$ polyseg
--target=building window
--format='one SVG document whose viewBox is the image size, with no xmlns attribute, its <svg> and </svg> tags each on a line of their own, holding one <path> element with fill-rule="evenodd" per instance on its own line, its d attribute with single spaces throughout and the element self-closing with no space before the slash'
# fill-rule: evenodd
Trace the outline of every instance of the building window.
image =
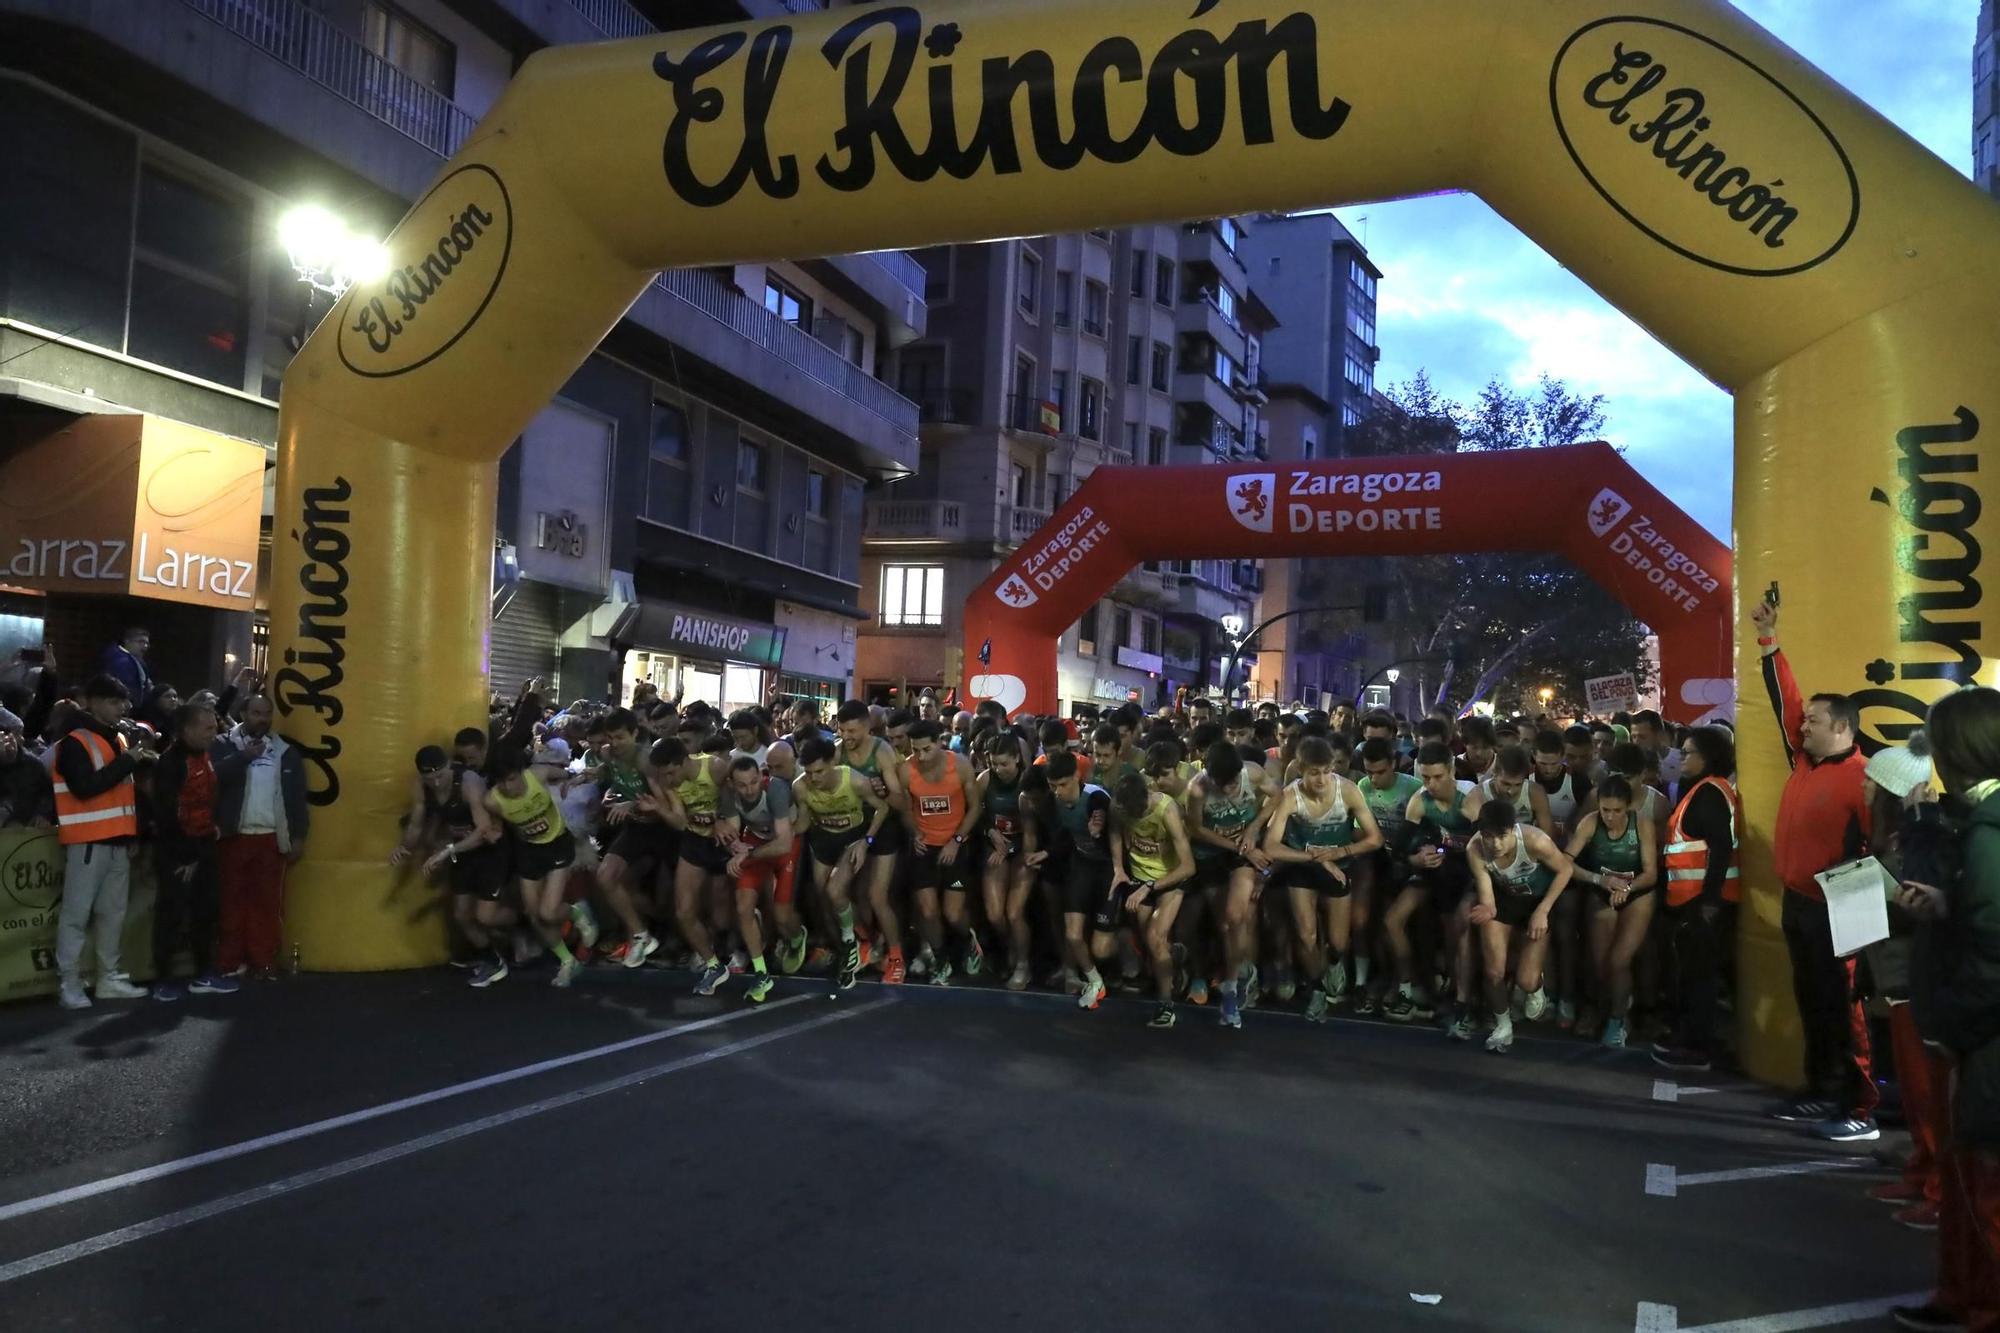
<svg viewBox="0 0 2000 1333">
<path fill-rule="evenodd" d="M 1302 459 L 1309 461 L 1316 459 L 1318 451 L 1318 441 L 1316 429 L 1307 426 L 1303 431 L 1302 448 Z"/>
<path fill-rule="evenodd" d="M 1160 650 L 1160 622 L 1152 617 L 1142 617 L 1140 622 L 1141 638 L 1140 648 L 1144 653 L 1157 654 Z"/>
<path fill-rule="evenodd" d="M 1124 452 L 1128 455 L 1128 461 L 1136 458 L 1138 452 L 1139 434 L 1139 423 L 1132 421 L 1125 421 L 1123 425 Z"/>
<path fill-rule="evenodd" d="M 1156 305 L 1169 308 L 1175 304 L 1175 288 L 1176 266 L 1174 261 L 1164 258 L 1156 258 L 1154 297 Z"/>
<path fill-rule="evenodd" d="M 1072 304 L 1074 283 L 1074 274 L 1066 271 L 1057 271 L 1055 282 L 1053 318 L 1055 326 L 1064 328 L 1071 327 L 1073 320 Z"/>
<path fill-rule="evenodd" d="M 1126 384 L 1137 386 L 1141 383 L 1144 375 L 1145 341 L 1140 335 L 1130 335 L 1128 339 L 1128 351 L 1126 371 Z"/>
<path fill-rule="evenodd" d="M 1014 507 L 1024 509 L 1033 507 L 1033 474 L 1029 467 L 1017 462 L 1010 463 L 1010 488 L 1011 502 Z"/>
<path fill-rule="evenodd" d="M 808 297 L 784 281 L 767 275 L 764 302 L 768 311 L 787 323 L 810 330 L 812 322 L 812 302 Z"/>
<path fill-rule="evenodd" d="M 849 362 L 859 368 L 866 369 L 866 356 L 865 339 L 861 330 L 843 321 L 841 331 L 844 355 Z"/>
<path fill-rule="evenodd" d="M 248 206 L 242 200 L 161 170 L 149 161 L 141 169 L 126 353 L 240 391 L 244 385 L 249 323 L 245 263 L 251 247 Z"/>
<path fill-rule="evenodd" d="M 1147 294 L 1148 282 L 1151 275 L 1149 251 L 1141 249 L 1133 251 L 1131 267 L 1130 295 L 1136 298 L 1144 298 Z"/>
<path fill-rule="evenodd" d="M 1350 265 L 1350 274 L 1353 285 L 1360 289 L 1371 301 L 1377 294 L 1377 279 L 1359 259 L 1352 259 Z"/>
<path fill-rule="evenodd" d="M 1042 268 L 1040 258 L 1024 247 L 1020 252 L 1018 305 L 1022 313 L 1031 317 L 1035 316 L 1039 309 L 1039 292 Z"/>
<path fill-rule="evenodd" d="M 1172 347 L 1165 342 L 1154 342 L 1152 346 L 1151 371 L 1151 388 L 1163 392 L 1168 392 L 1171 388 Z"/>
<path fill-rule="evenodd" d="M 1167 459 L 1167 431 L 1162 428 L 1149 428 L 1148 435 L 1147 463 L 1156 466 L 1164 465 Z"/>
<path fill-rule="evenodd" d="M 1232 384 L 1240 374 L 1239 370 L 1233 358 L 1219 347 L 1215 347 L 1212 369 L 1215 378 L 1225 386 Z"/>
<path fill-rule="evenodd" d="M 1104 285 L 1093 281 L 1086 281 L 1084 287 L 1084 299 L 1082 328 L 1085 333 L 1100 338 L 1105 337 L 1107 328 L 1108 291 Z"/>
<path fill-rule="evenodd" d="M 680 407 L 655 401 L 652 412 L 646 515 L 653 520 L 684 528 L 690 526 L 688 509 L 691 491 L 689 431 L 687 415 Z"/>
<path fill-rule="evenodd" d="M 1238 223 L 1232 218 L 1221 218 L 1216 221 L 1215 226 L 1216 233 L 1226 248 L 1233 253 L 1237 251 L 1242 237 L 1242 231 Z"/>
<path fill-rule="evenodd" d="M 1104 389 L 1100 381 L 1086 377 L 1080 380 L 1080 412 L 1079 433 L 1086 439 L 1101 440 L 1101 420 Z"/>
<path fill-rule="evenodd" d="M 1364 301 L 1356 300 L 1349 302 L 1346 321 L 1348 329 L 1364 342 L 1372 346 L 1376 343 L 1373 309 Z"/>
<path fill-rule="evenodd" d="M 738 489 L 760 495 L 767 493 L 769 451 L 764 445 L 747 439 L 740 439 L 739 444 L 737 475 Z"/>
<path fill-rule="evenodd" d="M 806 505 L 805 513 L 810 517 L 823 520 L 829 516 L 829 508 L 830 490 L 826 474 L 816 469 L 809 469 L 807 473 Z"/>
<path fill-rule="evenodd" d="M 1095 658 L 1098 650 L 1097 645 L 1100 604 L 1093 603 L 1079 620 L 1077 632 L 1077 650 L 1079 655 L 1088 658 Z"/>
<path fill-rule="evenodd" d="M 1068 432 L 1073 428 L 1069 413 L 1068 391 L 1069 387 L 1069 371 L 1052 371 L 1050 378 L 1050 400 L 1057 409 L 1063 431 Z"/>
<path fill-rule="evenodd" d="M 386 63 L 426 87 L 448 99 L 454 95 L 455 71 L 455 49 L 452 44 L 400 11 L 377 0 L 366 0 L 363 6 L 363 45 Z"/>
<path fill-rule="evenodd" d="M 1359 426 L 1364 419 L 1364 414 L 1360 409 L 1352 404 L 1343 404 L 1342 409 L 1343 426 L 1350 428 Z"/>
<path fill-rule="evenodd" d="M 1218 283 L 1213 296 L 1213 304 L 1222 317 L 1233 326 L 1237 320 L 1238 298 L 1232 289 L 1226 284 Z"/>
<path fill-rule="evenodd" d="M 941 626 L 943 622 L 943 593 L 944 571 L 940 566 L 885 565 L 883 569 L 880 604 L 881 620 L 885 626 Z"/>
<path fill-rule="evenodd" d="M 1345 377 L 1352 386 L 1365 395 L 1372 392 L 1372 377 L 1368 368 L 1358 359 L 1351 355 L 1344 358 L 1344 369 Z"/>
<path fill-rule="evenodd" d="M 1114 647 L 1131 646 L 1132 617 L 1129 608 L 1117 607 L 1114 614 Z"/>
<path fill-rule="evenodd" d="M 1067 498 L 1067 478 L 1061 473 L 1051 473 L 1048 478 L 1049 503 L 1051 510 L 1059 509 Z"/>
</svg>

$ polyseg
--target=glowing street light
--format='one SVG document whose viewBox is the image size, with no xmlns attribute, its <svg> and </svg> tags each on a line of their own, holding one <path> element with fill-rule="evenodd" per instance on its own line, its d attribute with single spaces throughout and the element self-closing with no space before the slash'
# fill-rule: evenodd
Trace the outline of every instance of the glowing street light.
<svg viewBox="0 0 2000 1333">
<path fill-rule="evenodd" d="M 1554 692 L 1551 687 L 1545 686 L 1538 691 L 1538 698 L 1545 709 L 1551 702 L 1554 696 Z"/>
<path fill-rule="evenodd" d="M 356 232 L 329 211 L 317 205 L 301 205 L 287 212 L 280 221 L 279 233 L 290 262 L 302 282 L 333 297 L 339 297 L 356 282 L 369 283 L 383 278 L 389 269 L 387 250 L 381 242 Z"/>
</svg>

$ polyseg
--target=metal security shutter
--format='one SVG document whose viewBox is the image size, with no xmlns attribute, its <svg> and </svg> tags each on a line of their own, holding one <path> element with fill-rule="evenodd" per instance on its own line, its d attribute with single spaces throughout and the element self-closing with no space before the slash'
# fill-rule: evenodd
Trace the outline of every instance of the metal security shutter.
<svg viewBox="0 0 2000 1333">
<path fill-rule="evenodd" d="M 505 609 L 492 622 L 490 638 L 490 687 L 510 699 L 523 681 L 538 674 L 553 683 L 558 657 L 557 641 L 563 628 L 558 623 L 559 590 L 554 586 L 523 579 Z"/>
</svg>

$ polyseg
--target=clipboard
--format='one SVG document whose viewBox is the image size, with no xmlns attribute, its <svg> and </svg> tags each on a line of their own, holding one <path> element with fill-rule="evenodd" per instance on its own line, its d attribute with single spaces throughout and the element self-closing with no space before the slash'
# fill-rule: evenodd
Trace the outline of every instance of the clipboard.
<svg viewBox="0 0 2000 1333">
<path fill-rule="evenodd" d="M 1834 956 L 1845 958 L 1872 944 L 1885 940 L 1889 935 L 1887 908 L 1889 875 L 1873 856 L 1839 864 L 1815 875 L 1827 902 Z"/>
</svg>

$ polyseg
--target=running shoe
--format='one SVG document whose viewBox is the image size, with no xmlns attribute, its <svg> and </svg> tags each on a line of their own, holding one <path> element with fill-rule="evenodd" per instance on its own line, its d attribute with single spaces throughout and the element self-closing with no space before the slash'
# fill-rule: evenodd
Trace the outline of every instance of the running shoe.
<svg viewBox="0 0 2000 1333">
<path fill-rule="evenodd" d="M 862 964 L 862 954 L 859 940 L 850 940 L 845 943 L 845 953 L 836 979 L 838 989 L 845 990 L 852 988 L 856 983 Z"/>
<path fill-rule="evenodd" d="M 890 953 L 884 964 L 881 979 L 883 985 L 903 985 L 908 975 L 905 957 L 899 953 Z"/>
<path fill-rule="evenodd" d="M 1209 995 L 1209 984 L 1206 978 L 1199 976 L 1195 976 L 1189 980 L 1186 992 L 1186 997 L 1189 1003 L 1198 1006 L 1204 1006 L 1208 1003 Z"/>
<path fill-rule="evenodd" d="M 966 976 L 975 977 L 980 975 L 984 966 L 986 955 L 976 930 L 968 933 L 962 960 L 963 969 Z"/>
<path fill-rule="evenodd" d="M 1188 987 L 1189 979 L 1186 966 L 1187 948 L 1184 943 L 1176 942 L 1170 946 L 1170 953 L 1174 974 L 1172 988 L 1173 994 L 1184 994 Z"/>
<path fill-rule="evenodd" d="M 1378 1001 L 1376 995 L 1367 990 L 1359 990 L 1354 997 L 1354 1013 L 1359 1016 L 1375 1015 L 1378 1011 Z"/>
<path fill-rule="evenodd" d="M 869 934 L 857 930 L 853 944 L 853 948 L 858 951 L 858 960 L 857 970 L 867 970 L 871 965 L 879 966 L 886 962 Z"/>
<path fill-rule="evenodd" d="M 1849 1142 L 1872 1141 L 1880 1138 L 1880 1130 L 1872 1117 L 1865 1115 L 1841 1116 L 1836 1115 L 1813 1126 L 1811 1132 L 1814 1136 L 1825 1141 L 1845 1143 Z"/>
<path fill-rule="evenodd" d="M 1163 1003 L 1158 1004 L 1152 1017 L 1148 1023 L 1148 1027 L 1161 1029 L 1174 1027 L 1176 1020 L 1175 1012 L 1171 1003 Z"/>
<path fill-rule="evenodd" d="M 953 967 L 948 960 L 936 959 L 929 979 L 931 985 L 938 987 L 948 987 L 953 974 Z"/>
<path fill-rule="evenodd" d="M 1469 1041 L 1477 1034 L 1477 1025 L 1470 1013 L 1461 1013 L 1447 1026 L 1446 1033 L 1449 1039 L 1459 1041 Z"/>
<path fill-rule="evenodd" d="M 1485 1048 L 1489 1053 L 1503 1054 L 1510 1049 L 1514 1039 L 1512 1014 L 1504 1011 L 1496 1021 L 1494 1028 L 1485 1043 Z"/>
<path fill-rule="evenodd" d="M 922 978 L 929 972 L 933 960 L 927 945 L 913 957 L 908 959 L 907 966 L 907 975 L 912 978 Z"/>
<path fill-rule="evenodd" d="M 1765 1109 L 1768 1118 L 1791 1123 L 1807 1123 L 1816 1125 L 1833 1119 L 1839 1108 L 1829 1100 L 1807 1097 L 1800 1097 L 1771 1105 Z"/>
<path fill-rule="evenodd" d="M 1383 1016 L 1392 1021 L 1402 1023 L 1410 1022 L 1416 1015 L 1416 1007 L 1413 998 L 1406 992 L 1399 990 L 1390 995 L 1383 1003 L 1382 1010 Z"/>
<path fill-rule="evenodd" d="M 572 959 L 561 964 L 551 982 L 552 988 L 570 988 L 582 970 L 582 964 Z"/>
<path fill-rule="evenodd" d="M 1259 997 L 1259 971 L 1255 962 L 1245 964 L 1238 970 L 1238 991 L 1241 1007 L 1245 1009 L 1253 1008 Z"/>
<path fill-rule="evenodd" d="M 630 938 L 620 965 L 628 969 L 640 967 L 661 946 L 659 941 L 651 932 L 641 931 Z"/>
<path fill-rule="evenodd" d="M 1096 1010 L 1106 996 L 1106 990 L 1101 979 L 1093 982 L 1086 978 L 1078 1001 L 1078 1007 L 1087 1010 Z"/>
<path fill-rule="evenodd" d="M 1347 992 L 1349 983 L 1347 964 L 1344 960 L 1329 965 L 1322 978 L 1322 986 L 1327 993 L 1329 1004 L 1339 1004 Z"/>
<path fill-rule="evenodd" d="M 93 989 L 94 996 L 100 1000 L 129 1000 L 146 998 L 149 993 L 147 988 L 136 985 L 121 973 L 107 973 L 98 979 Z"/>
<path fill-rule="evenodd" d="M 1606 1022 L 1601 1041 L 1602 1046 L 1609 1049 L 1625 1049 L 1627 1041 L 1626 1023 L 1618 1019 L 1611 1019 Z"/>
<path fill-rule="evenodd" d="M 1434 1019 L 1438 1013 L 1430 995 L 1420 990 L 1413 990 L 1410 995 L 1412 1006 L 1412 1018 L 1427 1021 Z"/>
<path fill-rule="evenodd" d="M 728 970 L 733 975 L 740 975 L 750 970 L 750 961 L 747 954 L 741 948 L 731 954 L 728 960 Z"/>
<path fill-rule="evenodd" d="M 59 996 L 61 1006 L 65 1009 L 80 1010 L 92 1007 L 93 1002 L 78 982 L 65 981 L 60 985 Z"/>
<path fill-rule="evenodd" d="M 1315 986 L 1311 992 L 1304 1010 L 1304 1018 L 1311 1023 L 1322 1023 L 1328 1018 L 1329 998 L 1324 986 Z"/>
<path fill-rule="evenodd" d="M 725 965 L 718 963 L 705 966 L 695 988 L 695 994 L 703 996 L 713 996 L 728 980 L 731 974 Z"/>
<path fill-rule="evenodd" d="M 151 997 L 154 1001 L 166 1003 L 177 1002 L 184 998 L 186 991 L 181 983 L 173 981 L 162 981 L 154 984 L 151 991 Z"/>
<path fill-rule="evenodd" d="M 1557 1028 L 1562 1031 L 1570 1031 L 1575 1027 L 1577 1019 L 1577 1010 L 1575 1004 L 1567 998 L 1558 1002 L 1557 1007 Z"/>
<path fill-rule="evenodd" d="M 509 969 L 504 961 L 494 957 L 481 962 L 475 966 L 468 984 L 475 988 L 486 988 L 506 978 L 509 974 Z"/>
<path fill-rule="evenodd" d="M 1237 992 L 1226 988 L 1220 993 L 1220 1019 L 1223 1026 L 1240 1030 L 1242 1026 L 1241 1006 Z"/>
<path fill-rule="evenodd" d="M 834 954 L 832 950 L 822 945 L 814 945 L 808 951 L 803 964 L 803 970 L 809 974 L 822 973 L 834 963 Z"/>
<path fill-rule="evenodd" d="M 1014 991 L 1022 991 L 1027 987 L 1031 979 L 1031 971 L 1025 962 L 1014 968 L 1006 982 L 1007 989 Z"/>
<path fill-rule="evenodd" d="M 1925 1200 L 1906 1208 L 1902 1209 L 1892 1215 L 1892 1220 L 1898 1224 L 1917 1231 L 1934 1232 L 1939 1229 L 1939 1205 Z"/>
<path fill-rule="evenodd" d="M 1897 1306 L 1890 1309 L 1890 1316 L 1898 1326 L 1914 1333 L 1965 1333 L 1967 1326 L 1965 1320 L 1933 1301 L 1920 1306 Z"/>
<path fill-rule="evenodd" d="M 1274 996 L 1281 1003 L 1288 1003 L 1295 997 L 1297 986 L 1289 965 L 1273 969 L 1275 979 L 1273 989 Z"/>
<path fill-rule="evenodd" d="M 782 973 L 787 976 L 795 975 L 804 962 L 809 941 L 808 933 L 803 928 L 794 939 L 782 942 L 779 951 L 779 962 Z"/>
<path fill-rule="evenodd" d="M 1711 1069 L 1711 1059 L 1705 1054 L 1697 1051 L 1670 1047 L 1662 1049 L 1656 1045 L 1651 1054 L 1652 1062 L 1666 1069 L 1682 1072 L 1705 1072 Z M 1815 1118 L 1808 1115 L 1796 1117 L 1773 1117 L 1775 1118 L 1809 1120 Z"/>
<path fill-rule="evenodd" d="M 1540 1021 L 1548 1012 L 1550 1004 L 1545 988 L 1538 987 L 1535 991 L 1527 995 L 1523 1004 L 1523 1016 L 1529 1021 Z"/>
<path fill-rule="evenodd" d="M 745 1000 L 751 1004 L 761 1004 L 768 998 L 774 989 L 776 979 L 767 973 L 756 973 L 745 991 Z"/>
<path fill-rule="evenodd" d="M 571 906 L 569 913 L 570 922 L 576 926 L 584 947 L 591 948 L 595 946 L 600 936 L 600 929 L 593 912 L 588 903 L 580 901 Z"/>
<path fill-rule="evenodd" d="M 188 992 L 195 994 L 237 994 L 241 989 L 241 983 L 234 977 L 224 974 L 209 974 L 195 978 L 188 986 Z"/>
</svg>

